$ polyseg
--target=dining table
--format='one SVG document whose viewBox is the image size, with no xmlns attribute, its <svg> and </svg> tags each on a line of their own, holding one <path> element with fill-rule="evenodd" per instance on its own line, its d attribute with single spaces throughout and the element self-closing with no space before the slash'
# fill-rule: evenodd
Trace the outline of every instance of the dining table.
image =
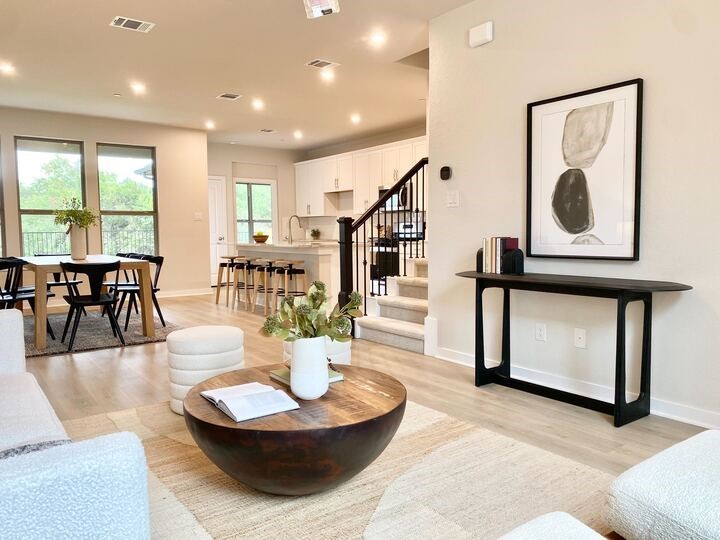
<svg viewBox="0 0 720 540">
<path fill-rule="evenodd" d="M 155 337 L 155 330 L 152 297 L 152 290 L 150 264 L 147 260 L 128 258 L 108 255 L 90 254 L 84 260 L 74 260 L 69 256 L 35 256 L 22 258 L 26 263 L 24 270 L 33 272 L 35 276 L 35 302 L 34 325 L 34 339 L 36 348 L 43 351 L 47 346 L 47 292 L 48 274 L 55 274 L 62 273 L 61 263 L 68 262 L 79 264 L 98 264 L 120 262 L 120 270 L 136 271 L 140 291 L 139 295 L 143 335 L 147 337 Z"/>
</svg>

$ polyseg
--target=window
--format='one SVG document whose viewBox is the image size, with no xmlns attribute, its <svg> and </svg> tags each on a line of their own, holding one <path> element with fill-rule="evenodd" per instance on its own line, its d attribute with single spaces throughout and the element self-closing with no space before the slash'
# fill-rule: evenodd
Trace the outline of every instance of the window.
<svg viewBox="0 0 720 540">
<path fill-rule="evenodd" d="M 154 148 L 104 144 L 98 144 L 98 167 L 102 244 L 102 249 L 104 254 L 129 253 L 157 254 L 157 209 L 155 163 L 155 152 Z"/>
<path fill-rule="evenodd" d="M 263 233 L 269 236 L 268 242 L 273 243 L 273 206 L 274 184 L 260 181 L 236 181 L 236 190 L 235 194 L 236 204 L 237 236 L 235 240 L 239 243 L 250 243 L 254 234 Z"/>
<path fill-rule="evenodd" d="M 85 204 L 84 191 L 83 144 L 79 142 L 16 137 L 16 151 L 20 221 L 23 255 L 28 255 L 70 253 L 69 242 L 64 225 L 55 225 L 53 211 L 63 208 L 65 200 L 76 198 Z"/>
</svg>

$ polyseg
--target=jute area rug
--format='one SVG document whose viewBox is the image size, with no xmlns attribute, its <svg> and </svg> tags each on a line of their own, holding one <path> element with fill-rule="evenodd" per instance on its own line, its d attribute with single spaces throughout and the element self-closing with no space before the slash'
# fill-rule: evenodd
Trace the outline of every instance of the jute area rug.
<svg viewBox="0 0 720 540">
<path fill-rule="evenodd" d="M 118 338 L 114 337 L 107 317 L 101 317 L 99 311 L 88 310 L 87 316 L 81 318 L 73 348 L 73 352 L 78 352 L 118 347 L 122 346 Z M 67 314 L 51 314 L 48 318 L 55 334 L 55 341 L 48 334 L 47 341 L 47 348 L 39 351 L 34 344 L 34 319 L 27 315 L 24 319 L 24 337 L 26 349 L 26 357 L 48 356 L 68 353 L 68 348 L 70 329 L 65 343 L 61 343 L 62 334 L 66 320 Z M 142 323 L 139 315 L 133 314 L 130 319 L 127 332 L 124 328 L 125 316 L 123 312 L 120 323 L 126 345 L 136 345 L 148 343 L 165 341 L 168 334 L 181 327 L 166 321 L 167 326 L 163 327 L 159 318 L 155 318 L 156 335 L 152 338 L 145 337 L 142 332 Z"/>
<path fill-rule="evenodd" d="M 150 471 L 149 482 L 153 538 L 170 539 L 193 538 L 333 539 L 356 538 L 381 539 L 495 538 L 538 515 L 552 511 L 567 511 L 604 535 L 609 532 L 605 522 L 606 493 L 613 478 L 605 473 L 538 448 L 452 418 L 434 410 L 409 402 L 400 430 L 383 454 L 361 474 L 334 490 L 306 497 L 286 497 L 263 494 L 232 480 L 213 465 L 195 445 L 181 417 L 171 412 L 166 402 L 161 404 L 64 422 L 68 432 L 75 441 L 118 431 L 133 431 L 143 440 Z"/>
</svg>

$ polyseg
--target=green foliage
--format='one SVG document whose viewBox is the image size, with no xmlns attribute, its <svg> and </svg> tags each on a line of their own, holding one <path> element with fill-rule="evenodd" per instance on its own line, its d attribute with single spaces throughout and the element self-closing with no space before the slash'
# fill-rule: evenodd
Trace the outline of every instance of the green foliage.
<svg viewBox="0 0 720 540">
<path fill-rule="evenodd" d="M 298 339 L 327 336 L 336 341 L 347 341 L 351 339 L 352 324 L 350 319 L 363 316 L 362 311 L 358 309 L 362 302 L 362 297 L 358 292 L 353 292 L 347 305 L 341 308 L 337 304 L 328 316 L 327 311 L 329 298 L 325 284 L 320 281 L 314 281 L 304 297 L 284 297 L 279 312 L 268 317 L 263 326 L 261 333 L 266 336 L 275 336 L 287 341 L 294 341 Z"/>
<path fill-rule="evenodd" d="M 321 235 L 321 231 L 318 229 L 316 228 L 311 230 L 311 237 L 313 240 L 317 240 L 319 239 Z"/>
<path fill-rule="evenodd" d="M 98 223 L 98 217 L 93 211 L 88 208 L 83 208 L 80 200 L 76 198 L 72 198 L 63 202 L 64 209 L 56 211 L 54 221 L 55 225 L 64 225 L 68 226 L 68 232 L 70 227 L 74 225 L 81 228 L 86 229 Z"/>
</svg>

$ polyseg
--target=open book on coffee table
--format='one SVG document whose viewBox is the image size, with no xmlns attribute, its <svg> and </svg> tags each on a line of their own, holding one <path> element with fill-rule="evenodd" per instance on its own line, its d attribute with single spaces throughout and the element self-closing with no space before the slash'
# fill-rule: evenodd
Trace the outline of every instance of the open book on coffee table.
<svg viewBox="0 0 720 540">
<path fill-rule="evenodd" d="M 268 385 L 254 382 L 245 384 L 210 390 L 203 391 L 199 394 L 212 403 L 236 422 L 262 417 L 299 408 L 299 404 L 291 398 L 283 391 Z"/>
</svg>

